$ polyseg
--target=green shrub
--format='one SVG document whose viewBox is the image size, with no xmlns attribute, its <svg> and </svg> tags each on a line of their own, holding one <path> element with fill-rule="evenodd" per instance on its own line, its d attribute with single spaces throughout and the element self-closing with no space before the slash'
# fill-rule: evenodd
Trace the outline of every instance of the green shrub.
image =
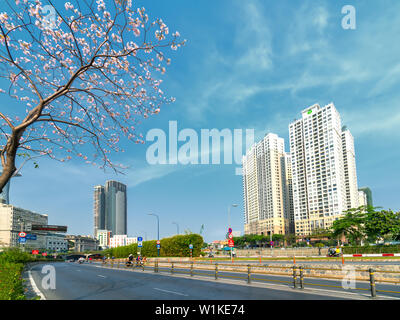
<svg viewBox="0 0 400 320">
<path fill-rule="evenodd" d="M 9 262 L 3 259 L 0 259 L 0 300 L 24 300 L 25 298 L 24 294 L 23 281 L 21 275 L 23 268 L 23 263 L 17 263 Z"/>
<path fill-rule="evenodd" d="M 178 235 L 168 238 L 160 239 L 161 246 L 160 251 L 160 257 L 166 257 L 170 256 L 179 257 L 190 257 L 190 252 L 189 245 L 193 244 L 193 257 L 200 256 L 203 243 L 203 238 L 197 234 L 190 234 L 186 235 Z M 132 254 L 136 256 L 138 251 L 141 251 L 142 256 L 151 257 L 157 257 L 157 240 L 142 241 L 143 246 L 141 249 L 135 244 L 108 249 L 103 251 L 103 255 L 118 258 L 125 258 Z"/>
</svg>

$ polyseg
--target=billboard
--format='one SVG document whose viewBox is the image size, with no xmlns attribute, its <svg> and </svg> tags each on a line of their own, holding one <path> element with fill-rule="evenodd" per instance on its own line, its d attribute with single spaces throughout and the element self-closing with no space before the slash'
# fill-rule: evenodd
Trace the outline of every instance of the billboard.
<svg viewBox="0 0 400 320">
<path fill-rule="evenodd" d="M 32 225 L 32 231 L 36 230 L 47 231 L 63 232 L 67 232 L 67 226 L 48 225 Z"/>
</svg>

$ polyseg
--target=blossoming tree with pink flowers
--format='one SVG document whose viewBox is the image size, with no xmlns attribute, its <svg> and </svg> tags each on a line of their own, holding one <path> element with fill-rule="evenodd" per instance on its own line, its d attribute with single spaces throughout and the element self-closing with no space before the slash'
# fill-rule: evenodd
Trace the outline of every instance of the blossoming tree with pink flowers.
<svg viewBox="0 0 400 320">
<path fill-rule="evenodd" d="M 63 162 L 77 156 L 89 163 L 96 164 L 103 168 L 110 167 L 117 171 L 119 167 L 110 160 L 110 153 L 124 151 L 118 146 L 122 135 L 136 143 L 143 143 L 143 136 L 135 130 L 140 120 L 158 113 L 162 105 L 174 101 L 162 93 L 160 76 L 171 61 L 167 55 L 170 50 L 175 50 L 184 44 L 178 32 L 172 33 L 161 19 L 150 20 L 144 8 L 134 9 L 130 0 L 74 0 L 61 5 L 59 0 L 4 0 L 0 15 L 0 73 L 1 81 L 0 96 L 6 94 L 18 101 L 19 108 L 6 115 L 0 108 L 0 152 L 2 171 L 0 178 L 0 192 L 16 171 L 16 159 L 19 151 L 30 157 L 46 156 Z"/>
</svg>

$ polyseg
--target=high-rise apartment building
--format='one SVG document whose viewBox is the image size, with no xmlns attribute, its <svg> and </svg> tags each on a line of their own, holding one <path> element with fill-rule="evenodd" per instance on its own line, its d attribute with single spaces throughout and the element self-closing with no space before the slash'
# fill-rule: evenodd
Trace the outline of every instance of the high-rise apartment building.
<svg viewBox="0 0 400 320">
<path fill-rule="evenodd" d="M 359 208 L 359 200 L 357 179 L 356 166 L 355 156 L 354 139 L 349 131 L 345 125 L 342 129 L 343 162 L 344 168 L 344 174 L 346 189 L 346 193 L 347 209 L 355 208 Z"/>
<path fill-rule="evenodd" d="M 284 210 L 287 208 L 286 202 L 288 197 L 286 194 L 286 183 L 285 162 L 284 139 L 279 137 L 276 134 L 270 133 L 265 136 L 263 140 L 252 146 L 243 158 L 243 176 L 244 196 L 245 218 L 245 234 L 262 234 L 266 235 L 271 232 L 273 234 L 284 234 L 288 232 L 289 222 L 289 213 Z"/>
<path fill-rule="evenodd" d="M 285 227 L 286 233 L 291 233 L 291 234 L 295 232 L 294 216 L 293 197 L 292 174 L 292 166 L 290 153 L 285 153 L 283 157 L 281 157 L 282 177 L 282 183 L 284 204 L 285 222 Z"/>
<path fill-rule="evenodd" d="M 330 227 L 334 220 L 341 216 L 348 206 L 343 150 L 343 135 L 340 115 L 332 103 L 322 108 L 316 104 L 302 111 L 302 118 L 294 121 L 289 125 L 290 145 L 290 151 L 292 159 L 293 195 L 295 230 L 296 235 L 307 235 L 318 229 L 324 229 Z M 352 160 L 350 149 L 346 145 L 345 150 L 349 150 L 348 157 Z M 349 135 L 345 133 L 345 139 L 349 139 Z"/>
<path fill-rule="evenodd" d="M 359 188 L 359 191 L 362 191 L 365 195 L 367 204 L 366 202 L 367 207 L 368 206 L 373 206 L 372 192 L 371 192 L 370 188 L 366 187 L 363 187 Z"/>
<path fill-rule="evenodd" d="M 112 235 L 127 235 L 127 208 L 126 185 L 116 181 L 107 181 L 104 187 L 102 186 L 96 186 L 94 190 L 94 236 L 97 237 L 97 230 L 107 230 L 112 232 Z"/>
<path fill-rule="evenodd" d="M 358 191 L 359 199 L 359 206 L 367 206 L 368 204 L 367 200 L 367 196 L 365 192 L 361 190 Z"/>
</svg>

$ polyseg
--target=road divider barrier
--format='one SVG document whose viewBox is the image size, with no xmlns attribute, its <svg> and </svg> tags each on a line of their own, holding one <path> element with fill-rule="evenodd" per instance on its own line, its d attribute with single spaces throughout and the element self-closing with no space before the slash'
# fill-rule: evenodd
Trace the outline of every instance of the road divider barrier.
<svg viewBox="0 0 400 320">
<path fill-rule="evenodd" d="M 295 289 L 302 289 L 316 286 L 346 289 L 342 286 L 324 283 L 304 282 L 307 278 L 309 282 L 313 279 L 336 281 L 343 280 L 347 269 L 342 265 L 336 265 L 328 267 L 319 267 L 315 266 L 286 264 L 278 265 L 241 264 L 215 263 L 214 268 L 207 262 L 201 262 L 177 260 L 162 261 L 158 259 L 148 259 L 148 261 L 140 265 L 142 271 L 148 270 L 152 270 L 156 273 L 163 272 L 174 274 L 189 274 L 192 278 L 194 275 L 205 276 L 214 276 L 216 281 L 220 278 L 243 279 L 250 285 L 253 281 L 262 282 L 283 283 Z M 351 267 L 354 272 L 354 280 L 369 283 L 369 287 L 352 288 L 355 290 L 366 291 L 370 291 L 370 297 L 375 298 L 379 292 L 400 294 L 400 266 L 391 266 L 390 270 L 383 268 L 389 266 L 375 266 L 375 269 L 370 268 L 366 269 L 359 265 L 352 265 Z M 125 258 L 117 261 L 117 269 L 136 269 L 135 264 L 131 267 L 127 267 Z M 395 285 L 395 290 L 379 290 L 375 287 L 377 283 Z M 108 261 L 102 261 L 101 265 L 107 268 L 114 268 L 114 260 Z M 267 278 L 260 278 L 259 275 L 266 276 L 283 276 L 289 279 L 283 280 Z"/>
</svg>

